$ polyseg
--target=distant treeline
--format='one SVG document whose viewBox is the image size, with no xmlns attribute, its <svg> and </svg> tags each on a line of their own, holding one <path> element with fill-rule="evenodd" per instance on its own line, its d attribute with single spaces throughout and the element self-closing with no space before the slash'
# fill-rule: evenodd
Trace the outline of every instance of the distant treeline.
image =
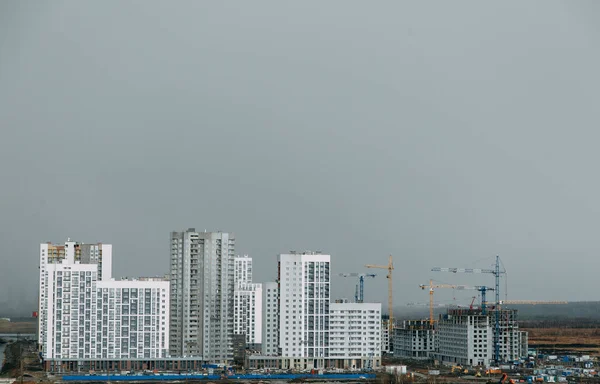
<svg viewBox="0 0 600 384">
<path fill-rule="evenodd" d="M 600 319 L 573 318 L 555 317 L 556 318 L 521 320 L 519 322 L 519 328 L 567 328 L 574 329 L 579 328 L 583 329 L 598 328 L 600 332 Z"/>
<path fill-rule="evenodd" d="M 519 311 L 518 316 L 523 327 L 527 327 L 523 324 L 537 324 L 536 327 L 555 327 L 557 323 L 566 324 L 570 324 L 569 327 L 576 328 L 586 328 L 600 326 L 600 301 L 592 302 L 571 302 L 567 304 L 541 305 L 518 305 L 504 306 L 507 308 L 513 308 Z M 400 321 L 411 319 L 426 319 L 429 315 L 429 311 L 427 307 L 415 307 L 408 306 L 396 308 L 396 319 Z M 435 307 L 435 315 L 436 319 L 440 314 L 446 313 L 447 308 Z"/>
<path fill-rule="evenodd" d="M 525 305 L 513 306 L 514 308 L 519 310 L 519 317 L 522 321 L 529 320 L 551 321 L 554 319 L 568 319 L 574 322 L 582 322 L 596 320 L 600 320 L 600 302 L 573 302 L 568 304 L 556 305 Z"/>
</svg>

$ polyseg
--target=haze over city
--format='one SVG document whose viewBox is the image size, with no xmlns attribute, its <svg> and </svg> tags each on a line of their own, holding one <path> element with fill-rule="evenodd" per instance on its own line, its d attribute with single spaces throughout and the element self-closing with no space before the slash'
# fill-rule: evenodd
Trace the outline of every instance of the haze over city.
<svg viewBox="0 0 600 384">
<path fill-rule="evenodd" d="M 596 232 L 600 213 L 600 183 L 595 176 L 600 155 L 597 151 L 600 55 L 596 44 L 600 31 L 592 16 L 600 12 L 600 3 L 589 1 L 488 2 L 468 1 L 427 3 L 411 2 L 238 2 L 71 2 L 69 1 L 0 3 L 0 263 L 0 301 L 26 315 L 36 309 L 39 243 L 71 240 L 114 244 L 114 276 L 161 275 L 169 271 L 169 232 L 188 228 L 235 233 L 237 253 L 254 257 L 254 281 L 270 281 L 276 277 L 276 254 L 293 250 L 321 250 L 331 255 L 332 272 L 376 272 L 378 276 L 365 282 L 365 300 L 387 303 L 386 272 L 365 270 L 365 263 L 386 264 L 389 253 L 394 256 L 394 304 L 428 300 L 418 286 L 431 278 L 448 283 L 493 285 L 492 276 L 430 273 L 433 266 L 489 268 L 498 253 L 508 273 L 508 299 L 596 301 L 599 245 Z M 333 276 L 332 297 L 352 297 L 356 280 Z M 468 303 L 473 293 L 435 292 L 440 302 L 456 299 Z"/>
</svg>

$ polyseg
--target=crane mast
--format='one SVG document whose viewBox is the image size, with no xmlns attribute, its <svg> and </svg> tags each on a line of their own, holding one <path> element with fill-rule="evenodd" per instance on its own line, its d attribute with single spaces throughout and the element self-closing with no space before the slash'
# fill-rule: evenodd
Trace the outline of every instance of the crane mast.
<svg viewBox="0 0 600 384">
<path fill-rule="evenodd" d="M 373 278 L 376 277 L 376 274 L 364 274 L 354 273 L 341 273 L 337 275 L 343 277 L 358 277 L 359 279 L 359 284 L 356 285 L 354 298 L 356 303 L 363 303 L 364 301 L 364 279 L 365 277 L 369 277 Z"/>
<path fill-rule="evenodd" d="M 369 264 L 365 265 L 366 268 L 384 269 L 388 270 L 386 277 L 388 280 L 388 303 L 389 317 L 388 324 L 389 336 L 391 340 L 393 329 L 393 289 L 392 280 L 393 262 L 391 254 L 388 260 L 388 266 Z"/>
</svg>

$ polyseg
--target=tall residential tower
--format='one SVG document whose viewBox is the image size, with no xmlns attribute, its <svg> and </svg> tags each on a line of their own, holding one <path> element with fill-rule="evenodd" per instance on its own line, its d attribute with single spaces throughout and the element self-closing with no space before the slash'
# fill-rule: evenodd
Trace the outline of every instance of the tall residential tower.
<svg viewBox="0 0 600 384">
<path fill-rule="evenodd" d="M 234 328 L 233 317 L 235 240 L 232 234 L 221 232 L 197 232 L 192 227 L 184 232 L 172 232 L 170 241 L 171 257 L 170 275 L 171 299 L 170 324 L 171 329 L 169 350 L 172 356 L 201 356 L 204 360 L 220 363 L 230 362 L 233 358 L 232 340 Z"/>
<path fill-rule="evenodd" d="M 253 349 L 257 348 L 262 342 L 262 302 L 263 298 L 262 293 L 263 285 L 259 283 L 252 283 L 252 259 L 247 255 L 236 257 L 234 261 L 235 265 L 235 272 L 234 277 L 235 281 L 234 298 L 234 334 L 241 335 L 245 335 L 246 345 Z"/>
<path fill-rule="evenodd" d="M 302 253 L 293 252 L 279 255 L 278 262 L 279 286 L 279 306 L 280 310 L 279 321 L 279 344 L 282 356 L 286 357 L 306 360 L 306 362 L 298 362 L 317 368 L 324 367 L 325 359 L 329 358 L 329 342 L 330 338 L 329 323 L 330 288 L 330 255 L 307 251 Z"/>
</svg>

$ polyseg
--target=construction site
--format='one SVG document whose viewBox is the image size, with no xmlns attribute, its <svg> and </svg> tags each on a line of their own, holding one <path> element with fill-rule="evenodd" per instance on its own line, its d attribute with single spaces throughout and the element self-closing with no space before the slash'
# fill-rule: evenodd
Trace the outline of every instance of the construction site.
<svg viewBox="0 0 600 384">
<path fill-rule="evenodd" d="M 501 267 L 500 258 L 496 256 L 494 269 L 447 268 L 433 267 L 431 272 L 470 273 L 491 274 L 494 278 L 494 286 L 473 286 L 439 283 L 430 280 L 428 284 L 423 284 L 418 287 L 429 292 L 429 315 L 427 319 L 404 319 L 401 324 L 394 324 L 390 349 L 387 359 L 389 363 L 401 363 L 421 379 L 454 382 L 482 381 L 503 383 L 532 382 L 600 381 L 597 371 L 597 356 L 589 353 L 590 349 L 577 349 L 577 339 L 583 332 L 571 332 L 573 339 L 555 354 L 557 345 L 561 346 L 555 333 L 551 335 L 539 329 L 521 329 L 519 319 L 519 310 L 513 307 L 567 305 L 562 301 L 500 300 L 500 279 L 507 271 Z M 445 306 L 436 304 L 433 293 L 438 289 L 471 290 L 479 293 L 480 302 L 475 295 L 468 306 Z M 535 349 L 549 338 L 554 342 L 551 355 L 548 349 Z M 445 312 L 434 316 L 434 309 L 444 307 Z M 494 292 L 494 299 L 488 300 L 488 292 Z M 389 297 L 391 303 L 391 283 Z"/>
<path fill-rule="evenodd" d="M 393 258 L 389 256 L 387 265 L 369 264 L 365 268 L 385 270 L 388 284 L 388 313 L 382 316 L 382 339 L 383 366 L 369 369 L 361 368 L 358 378 L 388 382 L 487 382 L 495 383 L 587 381 L 600 382 L 597 371 L 600 351 L 600 333 L 591 328 L 560 328 L 560 323 L 550 322 L 550 327 L 536 326 L 530 321 L 526 322 L 531 328 L 522 328 L 520 308 L 531 306 L 561 306 L 569 303 L 557 301 L 500 300 L 500 280 L 506 272 L 497 256 L 493 269 L 448 268 L 434 267 L 430 271 L 457 274 L 486 274 L 493 278 L 492 286 L 448 284 L 432 280 L 415 288 L 428 293 L 429 301 L 423 304 L 423 316 L 408 319 L 401 311 L 393 312 Z M 10 341 L 6 348 L 2 375 L 26 382 L 57 381 L 71 379 L 43 372 L 36 351 L 36 343 L 31 340 L 18 338 Z M 467 305 L 444 305 L 437 302 L 435 293 L 439 290 L 470 291 L 476 294 Z M 255 372 L 246 366 L 248 376 L 237 375 L 238 379 L 285 380 L 286 374 L 298 375 L 297 380 L 319 380 L 318 373 L 316 377 L 304 377 L 302 372 Z M 356 279 L 354 290 L 354 303 L 364 303 L 365 281 L 377 277 L 372 273 L 339 273 L 339 277 Z M 25 323 L 4 321 L 2 331 L 24 331 Z M 205 376 L 200 371 L 192 380 L 222 380 L 217 377 Z M 157 380 L 178 381 L 156 372 L 157 377 L 143 380 Z M 100 378 L 91 376 L 80 380 L 93 381 Z M 112 376 L 109 380 L 118 381 L 118 377 Z M 594 339 L 596 344 L 585 342 Z M 376 379 L 372 371 L 378 371 Z"/>
</svg>

